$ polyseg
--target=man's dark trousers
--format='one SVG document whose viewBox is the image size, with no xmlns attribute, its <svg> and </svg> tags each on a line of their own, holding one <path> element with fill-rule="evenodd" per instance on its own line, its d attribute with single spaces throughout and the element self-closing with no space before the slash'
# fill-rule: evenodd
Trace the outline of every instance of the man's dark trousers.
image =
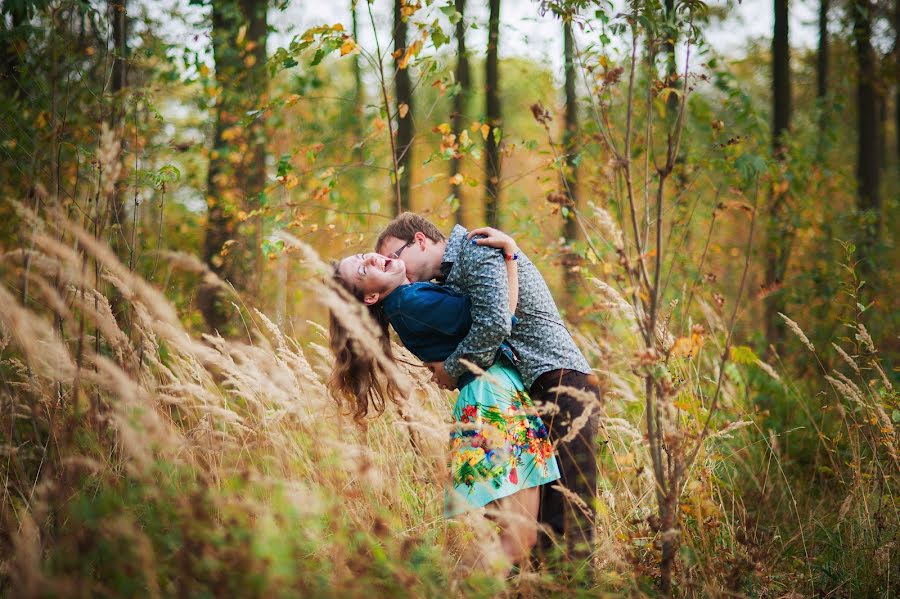
<svg viewBox="0 0 900 599">
<path fill-rule="evenodd" d="M 559 369 L 544 373 L 531 385 L 531 396 L 536 405 L 547 404 L 557 404 L 559 412 L 541 415 L 548 428 L 551 441 L 558 443 L 556 455 L 561 475 L 561 479 L 541 486 L 541 497 L 539 521 L 557 535 L 565 538 L 564 546 L 570 558 L 587 558 L 593 547 L 593 523 L 584 512 L 593 513 L 597 474 L 597 462 L 595 441 L 597 432 L 596 405 L 591 405 L 582 397 L 574 397 L 566 392 L 552 390 L 558 387 L 571 387 L 590 393 L 598 403 L 601 397 L 597 376 L 567 369 Z M 593 410 L 591 415 L 570 441 L 561 442 L 570 432 L 574 421 L 587 409 Z M 561 484 L 584 501 L 584 507 L 580 507 L 571 499 L 552 487 Z M 552 546 L 552 539 L 542 533 L 540 543 L 542 549 L 547 550 Z"/>
</svg>

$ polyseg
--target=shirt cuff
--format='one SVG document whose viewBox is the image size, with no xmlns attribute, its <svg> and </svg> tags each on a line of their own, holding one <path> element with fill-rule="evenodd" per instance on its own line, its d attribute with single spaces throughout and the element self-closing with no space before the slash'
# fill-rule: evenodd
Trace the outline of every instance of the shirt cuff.
<svg viewBox="0 0 900 599">
<path fill-rule="evenodd" d="M 514 314 L 511 314 L 511 322 L 512 326 L 514 326 L 518 323 L 520 319 Z"/>
<path fill-rule="evenodd" d="M 448 375 L 456 381 L 465 373 L 470 371 L 462 365 L 458 359 L 447 358 L 444 363 L 444 368 Z"/>
</svg>

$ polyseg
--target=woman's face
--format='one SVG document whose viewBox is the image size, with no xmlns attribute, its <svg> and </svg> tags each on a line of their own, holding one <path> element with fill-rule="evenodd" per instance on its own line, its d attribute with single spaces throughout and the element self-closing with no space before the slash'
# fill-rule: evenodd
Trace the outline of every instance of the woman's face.
<svg viewBox="0 0 900 599">
<path fill-rule="evenodd" d="M 375 304 L 395 289 L 408 282 L 405 265 L 401 259 L 391 259 L 376 253 L 369 253 L 349 256 L 341 260 L 338 269 L 340 276 L 363 294 L 363 300 L 368 305 Z"/>
</svg>

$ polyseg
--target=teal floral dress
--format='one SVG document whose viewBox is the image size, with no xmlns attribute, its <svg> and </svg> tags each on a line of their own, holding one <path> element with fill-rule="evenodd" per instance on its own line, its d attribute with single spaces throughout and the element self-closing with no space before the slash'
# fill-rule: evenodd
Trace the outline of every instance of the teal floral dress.
<svg viewBox="0 0 900 599">
<path fill-rule="evenodd" d="M 502 346 L 494 363 L 483 376 L 464 375 L 458 382 L 460 390 L 452 414 L 449 454 L 450 485 L 444 493 L 444 515 L 452 517 L 528 488 L 552 482 L 561 477 L 547 429 L 538 414 L 511 359 L 514 355 L 508 346 Z M 467 297 L 433 283 L 412 283 L 395 289 L 383 302 L 385 313 L 404 345 L 422 361 L 443 361 L 466 335 L 471 324 L 470 303 Z"/>
</svg>

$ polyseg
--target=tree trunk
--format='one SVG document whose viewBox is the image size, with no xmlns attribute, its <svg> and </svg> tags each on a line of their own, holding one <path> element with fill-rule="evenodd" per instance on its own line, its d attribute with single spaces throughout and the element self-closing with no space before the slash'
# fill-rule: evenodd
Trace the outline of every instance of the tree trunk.
<svg viewBox="0 0 900 599">
<path fill-rule="evenodd" d="M 894 7 L 894 31 L 895 37 L 894 48 L 895 100 L 894 104 L 895 114 L 895 121 L 896 153 L 898 174 L 900 174 L 900 0 L 895 0 Z"/>
<path fill-rule="evenodd" d="M 460 18 L 456 25 L 457 56 L 456 75 L 456 80 L 459 86 L 459 90 L 453 101 L 453 131 L 458 137 L 465 127 L 465 114 L 468 109 L 471 88 L 469 60 L 465 42 L 465 26 L 464 19 L 466 0 L 455 0 L 455 6 Z M 462 192 L 462 185 L 457 183 L 451 183 L 451 193 L 456 197 L 458 204 L 455 214 L 455 219 L 458 224 L 463 224 L 464 206 Z M 450 168 L 450 177 L 455 176 L 459 172 L 460 164 L 460 159 L 455 156 L 451 159 Z"/>
<path fill-rule="evenodd" d="M 367 169 L 363 167 L 365 160 L 365 154 L 363 142 L 365 137 L 364 127 L 365 109 L 365 92 L 362 79 L 362 63 L 359 51 L 352 54 L 352 72 L 354 84 L 354 106 L 352 122 L 353 144 L 353 159 L 356 164 L 352 174 L 357 201 L 360 202 L 367 197 L 366 176 Z M 350 6 L 352 26 L 352 36 L 354 41 L 358 43 L 359 35 L 359 21 L 357 7 L 358 0 L 350 0 Z"/>
<path fill-rule="evenodd" d="M 578 207 L 578 196 L 577 192 L 578 176 L 576 136 L 578 128 L 578 116 L 574 54 L 574 40 L 571 20 L 564 17 L 563 27 L 564 39 L 565 103 L 565 128 L 563 139 L 566 155 L 566 165 L 564 186 L 572 205 L 572 211 L 563 210 L 563 235 L 567 249 L 571 247 L 577 236 L 577 224 L 574 210 Z M 578 256 L 570 250 L 563 255 L 565 287 L 568 305 L 573 306 L 579 283 L 577 268 L 579 263 Z"/>
<path fill-rule="evenodd" d="M 127 140 L 120 132 L 125 130 L 120 126 L 125 117 L 125 91 L 127 87 L 127 61 L 128 51 L 127 38 L 128 32 L 127 9 L 127 0 L 108 0 L 109 15 L 112 22 L 112 30 L 115 53 L 111 77 L 112 107 L 109 120 L 110 129 L 116 132 L 124 148 Z M 110 245 L 117 257 L 123 260 L 127 252 L 127 244 L 123 241 L 128 238 L 126 227 L 128 220 L 125 209 L 125 189 L 117 184 L 110 199 L 108 218 L 111 226 L 109 234 Z M 126 331 L 125 315 L 129 306 L 115 287 L 111 287 L 109 294 L 112 312 L 122 328 Z"/>
<path fill-rule="evenodd" d="M 397 106 L 397 143 L 395 147 L 398 171 L 396 175 L 399 179 L 399 195 L 397 209 L 398 213 L 410 209 L 411 156 L 414 133 L 412 88 L 410 74 L 407 66 L 401 67 L 400 63 L 406 51 L 408 26 L 406 21 L 402 14 L 403 0 L 395 0 L 394 9 L 394 50 L 396 55 L 395 62 L 395 90 Z"/>
<path fill-rule="evenodd" d="M 863 223 L 858 245 L 862 273 L 874 273 L 873 254 L 880 231 L 880 164 L 878 127 L 879 122 L 876 63 L 871 37 L 873 4 L 868 0 L 855 0 L 851 6 L 854 28 L 853 38 L 858 65 L 857 100 L 858 135 L 857 177 L 858 181 L 858 207 Z"/>
<path fill-rule="evenodd" d="M 770 196 L 766 259 L 766 282 L 775 289 L 765 299 L 766 336 L 771 345 L 780 350 L 785 334 L 785 323 L 777 314 L 784 311 L 784 294 L 780 289 L 786 269 L 789 246 L 789 235 L 785 228 L 782 214 L 786 198 L 785 193 L 774 193 Z M 772 47 L 772 88 L 773 110 L 772 145 L 773 156 L 780 161 L 784 160 L 786 151 L 784 138 L 790 128 L 791 106 L 789 30 L 788 25 L 788 0 L 774 0 L 774 25 Z"/>
<path fill-rule="evenodd" d="M 819 113 L 818 124 L 818 137 L 816 147 L 816 154 L 820 164 L 824 158 L 826 147 L 826 130 L 828 126 L 829 107 L 827 103 L 829 58 L 828 19 L 830 7 L 830 0 L 820 0 L 819 8 L 818 27 L 819 40 L 816 58 L 816 96 Z"/>
<path fill-rule="evenodd" d="M 772 46 L 773 74 L 773 125 L 772 146 L 776 157 L 782 157 L 783 151 L 783 135 L 788 132 L 790 126 L 791 104 L 789 31 L 788 26 L 788 0 L 774 0 L 775 17 L 774 22 L 774 32 Z"/>
<path fill-rule="evenodd" d="M 498 57 L 500 10 L 500 0 L 489 0 L 489 13 L 488 42 L 486 62 L 486 83 L 485 87 L 486 103 L 486 117 L 487 123 L 490 127 L 485 144 L 485 168 L 487 180 L 486 185 L 486 219 L 489 226 L 499 227 L 499 186 L 501 169 L 499 147 L 499 136 L 494 133 L 501 125 L 501 107 L 499 93 L 499 62 Z"/>
<path fill-rule="evenodd" d="M 674 87 L 677 73 L 677 68 L 675 47 L 677 39 L 677 34 L 678 30 L 675 24 L 676 15 L 675 12 L 675 0 L 665 0 L 665 13 L 667 25 L 666 32 L 665 50 L 666 54 L 666 72 L 668 79 L 668 84 Z M 667 101 L 668 107 L 667 113 L 671 115 L 671 113 L 677 110 L 679 103 L 678 97 L 674 94 L 670 94 Z"/>
<path fill-rule="evenodd" d="M 363 131 L 362 124 L 365 102 L 365 94 L 362 82 L 362 71 L 360 57 L 360 53 L 354 53 L 352 57 L 352 68 L 354 84 L 354 131 L 356 135 L 354 155 L 357 160 L 362 160 L 362 147 L 359 145 L 362 140 Z M 352 35 L 354 41 L 358 41 L 358 17 L 356 4 L 358 0 L 351 0 Z"/>
<path fill-rule="evenodd" d="M 256 109 L 262 101 L 268 85 L 266 66 L 267 0 L 215 0 L 212 5 L 212 37 L 218 89 L 215 130 L 207 180 L 207 202 L 209 207 L 204 246 L 204 258 L 214 272 L 231 283 L 239 291 L 250 290 L 252 270 L 260 267 L 261 222 L 258 218 L 246 220 L 243 214 L 258 207 L 265 184 L 265 141 L 263 120 L 256 118 L 248 125 L 241 123 L 247 112 Z M 226 324 L 227 316 L 221 288 L 203 284 L 199 298 L 200 309 L 209 327 L 215 330 Z"/>
<path fill-rule="evenodd" d="M 816 65 L 816 82 L 817 86 L 816 97 L 822 101 L 826 96 L 828 91 L 829 46 L 828 33 L 827 29 L 830 4 L 830 0 L 820 0 L 819 10 L 818 27 L 819 38 Z"/>
</svg>

